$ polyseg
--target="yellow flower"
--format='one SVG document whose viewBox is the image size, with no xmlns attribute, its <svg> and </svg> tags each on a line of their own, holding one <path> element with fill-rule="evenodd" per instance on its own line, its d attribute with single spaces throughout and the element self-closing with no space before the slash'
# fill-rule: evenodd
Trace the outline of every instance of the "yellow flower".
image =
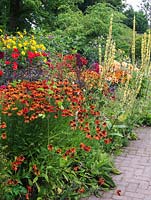
<svg viewBox="0 0 151 200">
<path fill-rule="evenodd" d="M 28 44 L 28 42 L 26 40 L 23 44 L 23 46 L 27 46 Z"/>
<path fill-rule="evenodd" d="M 36 48 L 39 49 L 40 49 L 40 45 L 36 45 Z"/>
<path fill-rule="evenodd" d="M 20 47 L 21 49 L 22 45 L 21 42 L 20 44 L 19 42 L 18 47 Z"/>
<path fill-rule="evenodd" d="M 15 41 L 17 40 L 17 39 L 14 35 L 12 39 Z"/>
<path fill-rule="evenodd" d="M 24 55 L 26 54 L 25 51 L 21 51 L 21 55 L 25 56 Z"/>
<path fill-rule="evenodd" d="M 17 49 L 17 46 L 13 46 L 13 49 Z"/>
<path fill-rule="evenodd" d="M 36 51 L 36 47 L 35 46 L 31 46 L 31 50 Z"/>
<path fill-rule="evenodd" d="M 8 50 L 9 49 L 12 47 L 9 45 L 6 46 Z"/>
<path fill-rule="evenodd" d="M 16 45 L 16 42 L 12 40 L 11 39 L 11 43 L 14 45 Z"/>
<path fill-rule="evenodd" d="M 32 45 L 36 45 L 38 43 L 34 40 L 31 40 Z"/>
</svg>

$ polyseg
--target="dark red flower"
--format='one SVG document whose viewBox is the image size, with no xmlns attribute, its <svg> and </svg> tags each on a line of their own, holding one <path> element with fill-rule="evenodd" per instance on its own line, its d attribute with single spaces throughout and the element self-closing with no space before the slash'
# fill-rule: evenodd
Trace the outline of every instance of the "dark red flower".
<svg viewBox="0 0 151 200">
<path fill-rule="evenodd" d="M 121 190 L 120 189 L 116 191 L 116 194 L 119 196 L 121 196 Z"/>
<path fill-rule="evenodd" d="M 0 59 L 3 59 L 4 57 L 4 52 L 0 52 Z"/>
</svg>

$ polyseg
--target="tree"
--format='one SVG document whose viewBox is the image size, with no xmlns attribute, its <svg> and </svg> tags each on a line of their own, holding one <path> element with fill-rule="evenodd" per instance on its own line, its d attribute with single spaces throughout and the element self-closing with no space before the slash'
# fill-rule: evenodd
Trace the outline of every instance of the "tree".
<svg viewBox="0 0 151 200">
<path fill-rule="evenodd" d="M 83 2 L 83 0 L 61 0 L 57 1 L 53 0 L 1 0 L 0 3 L 0 11 L 1 15 L 0 20 L 0 26 L 4 28 L 7 31 L 15 32 L 17 30 L 30 29 L 32 26 L 39 27 L 43 26 L 48 27 L 53 29 L 56 20 L 58 15 L 60 12 L 64 12 L 66 10 L 70 7 L 72 9 L 76 9 L 77 5 L 77 3 Z"/>
<path fill-rule="evenodd" d="M 133 27 L 133 19 L 135 14 L 136 24 L 136 31 L 139 33 L 144 33 L 148 28 L 148 21 L 146 15 L 142 12 L 144 11 L 139 10 L 141 11 L 134 11 L 134 9 L 130 6 L 124 13 L 127 18 L 124 21 L 125 24 L 132 29 Z"/>
<path fill-rule="evenodd" d="M 140 7 L 143 12 L 144 12 L 147 17 L 150 27 L 151 29 L 151 1 L 149 0 L 142 0 L 141 6 Z"/>
<path fill-rule="evenodd" d="M 125 4 L 124 3 L 122 0 L 84 0 L 84 2 L 79 4 L 79 9 L 83 11 L 81 12 L 85 12 L 88 7 L 91 6 L 92 6 L 98 3 L 106 3 L 108 4 L 119 11 L 121 11 L 124 7 Z"/>
</svg>

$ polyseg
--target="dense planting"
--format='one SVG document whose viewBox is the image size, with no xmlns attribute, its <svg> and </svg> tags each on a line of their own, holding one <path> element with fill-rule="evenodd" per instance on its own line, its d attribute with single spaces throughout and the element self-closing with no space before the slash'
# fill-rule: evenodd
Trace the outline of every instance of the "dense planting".
<svg viewBox="0 0 151 200">
<path fill-rule="evenodd" d="M 102 56 L 100 45 L 98 50 L 99 60 L 94 62 L 88 58 L 85 57 L 74 49 L 70 52 L 51 52 L 52 47 L 49 42 L 43 45 L 42 40 L 46 41 L 47 37 L 43 38 L 38 33 L 34 35 L 19 32 L 15 35 L 9 35 L 1 34 L 0 41 L 1 50 L 0 55 L 0 145 L 1 152 L 0 155 L 0 196 L 2 200 L 57 199 L 79 199 L 92 193 L 98 195 L 100 191 L 109 189 L 115 186 L 111 176 L 112 173 L 116 174 L 120 173 L 115 167 L 110 154 L 121 152 L 121 147 L 128 144 L 128 139 L 135 139 L 136 135 L 132 132 L 135 125 L 147 122 L 149 125 L 151 117 L 148 114 L 144 116 L 147 111 L 150 104 L 149 97 L 150 93 L 149 89 L 150 63 L 150 52 L 151 42 L 150 33 L 142 35 L 141 62 L 140 66 L 135 63 L 135 41 L 133 41 L 132 52 L 132 61 L 133 65 L 129 62 L 120 62 L 116 60 L 117 53 L 112 37 L 112 19 L 111 19 L 109 35 L 106 42 L 106 47 Z"/>
</svg>

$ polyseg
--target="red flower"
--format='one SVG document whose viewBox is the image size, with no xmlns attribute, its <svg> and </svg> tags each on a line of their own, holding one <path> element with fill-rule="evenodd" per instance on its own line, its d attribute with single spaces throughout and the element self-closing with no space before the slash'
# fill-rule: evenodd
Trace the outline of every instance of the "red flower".
<svg viewBox="0 0 151 200">
<path fill-rule="evenodd" d="M 13 62 L 12 68 L 14 69 L 12 70 L 17 70 L 18 68 L 18 63 L 17 62 Z"/>
<path fill-rule="evenodd" d="M 21 55 L 19 53 L 15 52 L 14 51 L 11 55 L 12 58 L 15 59 L 19 59 L 17 58 Z"/>
<path fill-rule="evenodd" d="M 28 113 L 29 109 L 26 107 L 22 109 L 23 113 L 24 114 Z"/>
<path fill-rule="evenodd" d="M 31 193 L 32 191 L 32 187 L 28 185 L 27 184 L 27 189 L 28 193 Z"/>
<path fill-rule="evenodd" d="M 28 51 L 27 56 L 28 54 L 28 59 L 32 59 L 36 57 L 35 53 L 33 52 Z"/>
<path fill-rule="evenodd" d="M 4 71 L 0 70 L 0 76 L 3 76 L 3 72 Z"/>
<path fill-rule="evenodd" d="M 19 51 L 16 47 L 15 49 L 14 47 L 13 52 L 18 53 L 19 53 Z"/>
<path fill-rule="evenodd" d="M 26 193 L 25 198 L 27 199 L 25 200 L 29 200 L 29 193 Z"/>
<path fill-rule="evenodd" d="M 11 63 L 11 62 L 6 60 L 5 63 L 6 65 L 10 65 Z"/>
</svg>

